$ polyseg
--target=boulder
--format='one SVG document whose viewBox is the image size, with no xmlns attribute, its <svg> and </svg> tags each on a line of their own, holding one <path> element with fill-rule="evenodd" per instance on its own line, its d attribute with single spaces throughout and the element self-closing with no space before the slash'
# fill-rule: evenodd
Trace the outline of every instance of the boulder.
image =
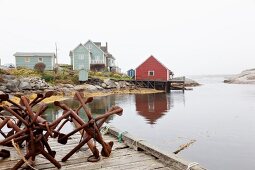
<svg viewBox="0 0 255 170">
<path fill-rule="evenodd" d="M 102 83 L 101 86 L 102 88 L 106 88 L 108 86 L 104 83 Z"/>
<path fill-rule="evenodd" d="M 255 84 L 255 69 L 248 69 L 250 70 L 246 70 L 242 72 L 239 74 L 233 76 L 225 80 L 224 79 L 224 83 L 239 84 Z"/>
<path fill-rule="evenodd" d="M 25 81 L 21 81 L 18 88 L 21 90 L 32 90 L 32 87 L 29 82 Z"/>
<path fill-rule="evenodd" d="M 116 88 L 116 85 L 114 81 L 109 79 L 105 79 L 104 82 L 107 86 L 105 87 L 108 88 Z"/>
<path fill-rule="evenodd" d="M 116 87 L 119 91 L 120 87 L 120 84 L 117 82 L 115 82 Z"/>
<path fill-rule="evenodd" d="M 14 80 L 16 77 L 13 75 L 8 75 L 4 74 L 3 76 L 2 74 L 2 78 L 8 80 Z"/>
<path fill-rule="evenodd" d="M 0 91 L 5 91 L 7 89 L 6 86 L 0 86 Z"/>
<path fill-rule="evenodd" d="M 118 82 L 120 86 L 120 88 L 126 88 L 127 86 L 127 82 L 125 81 L 120 81 Z"/>
<path fill-rule="evenodd" d="M 20 83 L 19 80 L 15 79 L 13 80 L 8 80 L 7 85 L 6 83 L 6 88 L 13 92 L 17 92 L 20 90 L 18 88 Z"/>
<path fill-rule="evenodd" d="M 69 88 L 73 88 L 75 87 L 71 84 L 63 84 L 63 87 Z"/>
<path fill-rule="evenodd" d="M 84 84 L 82 85 L 78 85 L 74 87 L 74 90 L 78 91 L 85 90 L 86 89 L 86 85 Z"/>
<path fill-rule="evenodd" d="M 94 86 L 99 90 L 103 90 L 105 88 L 100 87 L 102 86 L 96 85 Z"/>
<path fill-rule="evenodd" d="M 91 92 L 97 91 L 97 87 L 93 85 L 87 84 L 86 83 L 85 89 Z"/>
</svg>

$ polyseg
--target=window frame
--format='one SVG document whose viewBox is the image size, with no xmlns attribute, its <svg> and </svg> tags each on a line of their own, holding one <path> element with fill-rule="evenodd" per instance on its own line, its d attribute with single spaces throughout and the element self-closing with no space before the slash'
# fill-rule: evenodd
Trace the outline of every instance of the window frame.
<svg viewBox="0 0 255 170">
<path fill-rule="evenodd" d="M 26 62 L 30 62 L 30 57 L 25 57 L 24 60 Z"/>
<path fill-rule="evenodd" d="M 84 60 L 85 59 L 85 55 L 83 54 L 79 54 L 79 58 L 78 56 L 79 60 Z"/>
<path fill-rule="evenodd" d="M 148 76 L 155 76 L 155 71 L 153 70 L 149 70 L 148 72 Z M 153 75 L 150 74 L 151 72 L 152 74 Z"/>
<path fill-rule="evenodd" d="M 39 62 L 43 62 L 43 57 L 39 57 L 38 59 L 38 63 Z M 41 61 L 40 60 L 41 58 Z"/>
</svg>

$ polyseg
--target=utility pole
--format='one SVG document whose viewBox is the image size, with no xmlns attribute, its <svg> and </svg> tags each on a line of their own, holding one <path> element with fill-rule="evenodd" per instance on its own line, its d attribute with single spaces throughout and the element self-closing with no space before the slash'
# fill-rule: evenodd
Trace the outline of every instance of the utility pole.
<svg viewBox="0 0 255 170">
<path fill-rule="evenodd" d="M 56 55 L 56 66 L 58 66 L 58 52 L 57 43 L 55 41 L 55 45 Z"/>
</svg>

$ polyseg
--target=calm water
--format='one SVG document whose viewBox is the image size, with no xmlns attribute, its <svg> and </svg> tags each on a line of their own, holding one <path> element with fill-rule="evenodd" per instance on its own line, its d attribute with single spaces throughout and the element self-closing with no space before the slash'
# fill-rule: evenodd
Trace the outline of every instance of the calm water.
<svg viewBox="0 0 255 170">
<path fill-rule="evenodd" d="M 130 95 L 120 95 L 101 97 L 97 97 L 90 106 L 93 113 L 101 114 L 112 105 L 116 105 L 121 106 L 124 110 L 122 117 L 116 116 L 110 119 L 109 123 L 122 130 L 127 131 L 142 140 L 143 139 L 169 152 L 174 152 L 182 144 L 189 143 L 192 139 L 197 141 L 177 155 L 191 161 L 199 162 L 203 166 L 209 169 L 224 170 L 228 170 L 255 169 L 255 164 L 254 160 L 255 156 L 255 85 L 238 85 L 222 84 L 223 77 L 191 77 L 204 85 L 193 89 L 192 91 L 180 92 L 172 92 L 168 94 Z M 56 107 L 49 110 L 47 120 L 55 119 L 62 112 L 56 110 Z M 75 102 L 72 107 L 76 107 Z"/>
</svg>

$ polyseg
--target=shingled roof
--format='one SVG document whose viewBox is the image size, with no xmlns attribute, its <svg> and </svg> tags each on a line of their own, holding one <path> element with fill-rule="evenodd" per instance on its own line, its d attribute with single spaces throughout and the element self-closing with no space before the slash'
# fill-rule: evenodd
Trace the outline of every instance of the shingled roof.
<svg viewBox="0 0 255 170">
<path fill-rule="evenodd" d="M 38 57 L 36 56 L 43 57 L 47 57 L 45 56 L 49 57 L 47 56 L 54 57 L 55 57 L 55 53 L 49 53 L 35 52 L 17 52 L 13 55 L 16 57 Z"/>
</svg>

